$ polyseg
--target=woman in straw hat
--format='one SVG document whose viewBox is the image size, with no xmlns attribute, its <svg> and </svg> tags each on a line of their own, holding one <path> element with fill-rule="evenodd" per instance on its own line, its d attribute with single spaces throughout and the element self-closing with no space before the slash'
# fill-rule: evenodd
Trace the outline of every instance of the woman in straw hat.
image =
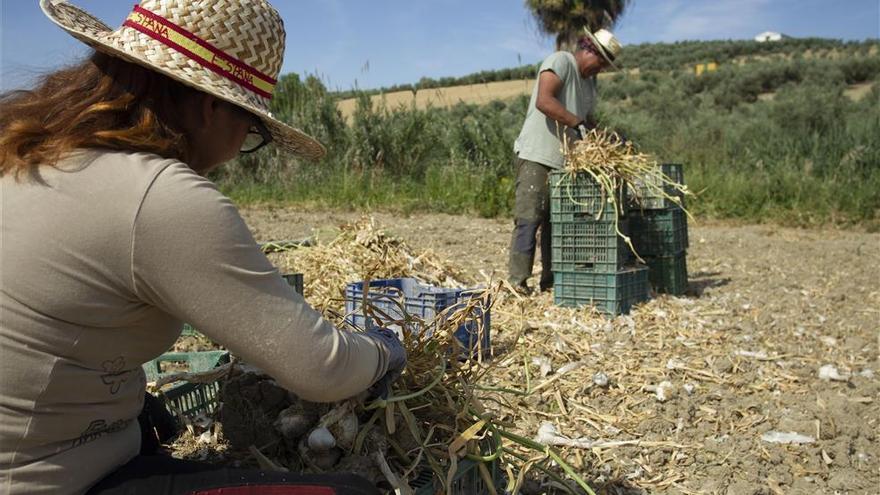
<svg viewBox="0 0 880 495">
<path fill-rule="evenodd" d="M 268 109 L 282 60 L 285 33 L 279 13 L 263 0 L 200 1 L 182 0 L 142 0 L 118 30 L 112 30 L 91 15 L 61 0 L 41 0 L 40 5 L 51 21 L 96 50 L 88 60 L 46 76 L 34 89 L 0 96 L 0 161 L 2 265 L 0 316 L 0 492 L 5 494 L 214 493 L 243 493 L 301 494 L 374 493 L 375 487 L 360 478 L 347 475 L 300 477 L 285 474 L 222 468 L 142 453 L 138 417 L 144 402 L 145 377 L 140 365 L 168 349 L 178 336 L 185 320 L 306 400 L 328 402 L 354 396 L 398 374 L 407 360 L 402 346 L 391 332 L 350 333 L 336 329 L 289 287 L 263 255 L 232 203 L 203 175 L 241 152 L 250 152 L 270 143 L 303 158 L 319 158 L 325 151 L 314 139 L 272 117 Z"/>
</svg>

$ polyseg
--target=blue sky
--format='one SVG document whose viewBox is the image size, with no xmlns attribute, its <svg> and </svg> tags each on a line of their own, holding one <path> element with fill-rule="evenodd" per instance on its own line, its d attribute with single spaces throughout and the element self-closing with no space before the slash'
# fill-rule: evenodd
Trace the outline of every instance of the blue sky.
<svg viewBox="0 0 880 495">
<path fill-rule="evenodd" d="M 273 0 L 286 22 L 287 49 L 282 72 L 317 73 L 334 89 L 365 88 L 415 82 L 421 77 L 457 76 L 479 71 L 537 62 L 552 50 L 552 41 L 540 34 L 521 0 Z M 831 2 L 815 0 L 635 0 L 615 29 L 623 43 L 662 42 L 701 39 L 748 39 L 765 30 L 777 31 L 796 37 L 819 37 L 855 40 L 880 37 L 880 0 L 840 0 L 830 9 Z M 36 0 L 0 0 L 0 88 L 5 90 L 24 85 L 34 76 L 87 53 L 85 47 L 49 22 L 42 14 Z M 75 2 L 112 26 L 118 27 L 136 0 L 79 0 Z"/>
</svg>

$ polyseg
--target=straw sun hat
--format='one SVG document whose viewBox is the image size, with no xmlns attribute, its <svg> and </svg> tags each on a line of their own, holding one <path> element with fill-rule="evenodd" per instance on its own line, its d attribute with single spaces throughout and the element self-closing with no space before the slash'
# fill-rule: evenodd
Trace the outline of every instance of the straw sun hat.
<svg viewBox="0 0 880 495">
<path fill-rule="evenodd" d="M 268 108 L 282 63 L 285 44 L 285 32 L 281 18 L 275 9 L 264 0 L 240 0 L 229 2 L 182 0 L 141 0 L 119 29 L 114 30 L 87 12 L 63 0 L 40 0 L 40 6 L 49 19 L 76 38 L 101 52 L 124 59 L 164 74 L 182 83 L 241 107 L 259 117 L 271 133 L 274 144 L 301 157 L 312 159 L 320 158 L 325 152 L 323 146 L 313 138 L 273 117 Z"/>
<path fill-rule="evenodd" d="M 622 49 L 622 45 L 618 39 L 609 31 L 605 29 L 601 29 L 593 33 L 585 26 L 584 31 L 588 39 L 590 39 L 607 62 L 616 70 L 619 68 L 613 63 L 615 59 L 619 54 Z"/>
</svg>

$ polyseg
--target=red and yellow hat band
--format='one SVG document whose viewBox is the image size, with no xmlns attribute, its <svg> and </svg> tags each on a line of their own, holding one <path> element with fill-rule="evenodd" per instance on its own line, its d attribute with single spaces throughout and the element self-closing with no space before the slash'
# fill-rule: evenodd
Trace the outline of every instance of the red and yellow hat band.
<svg viewBox="0 0 880 495">
<path fill-rule="evenodd" d="M 134 10 L 122 25 L 134 29 L 154 39 L 189 58 L 209 70 L 261 96 L 271 99 L 276 80 L 219 49 L 204 40 L 166 19 L 139 6 L 135 6 Z"/>
</svg>

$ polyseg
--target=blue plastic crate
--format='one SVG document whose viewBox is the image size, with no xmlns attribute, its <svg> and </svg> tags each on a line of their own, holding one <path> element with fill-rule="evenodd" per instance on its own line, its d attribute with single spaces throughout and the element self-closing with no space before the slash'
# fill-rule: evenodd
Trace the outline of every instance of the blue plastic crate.
<svg viewBox="0 0 880 495">
<path fill-rule="evenodd" d="M 371 305 L 382 312 L 375 317 L 365 317 L 362 308 L 364 296 L 364 282 L 357 282 L 346 285 L 345 302 L 346 320 L 358 328 L 368 329 L 377 324 L 399 332 L 400 325 L 391 322 L 403 320 L 405 315 L 418 316 L 427 327 L 438 315 L 447 310 L 451 313 L 470 299 L 479 295 L 480 291 L 456 288 L 441 288 L 425 284 L 414 278 L 399 278 L 370 281 L 368 296 Z M 455 332 L 456 337 L 466 349 L 474 351 L 480 349 L 485 355 L 490 347 L 490 310 L 479 307 L 474 312 L 474 318 L 463 323 Z M 411 330 L 420 333 L 426 330 L 408 322 Z"/>
</svg>

